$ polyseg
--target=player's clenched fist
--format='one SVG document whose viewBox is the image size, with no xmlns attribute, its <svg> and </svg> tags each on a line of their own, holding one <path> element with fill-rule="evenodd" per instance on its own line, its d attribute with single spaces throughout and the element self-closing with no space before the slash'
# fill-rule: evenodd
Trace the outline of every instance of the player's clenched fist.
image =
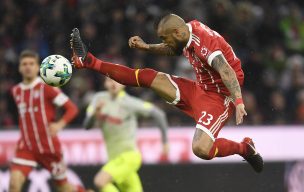
<svg viewBox="0 0 304 192">
<path fill-rule="evenodd" d="M 144 42 L 139 36 L 133 36 L 135 37 L 131 37 L 129 40 L 129 46 L 132 48 L 136 48 L 145 50 L 149 48 L 149 45 Z"/>
</svg>

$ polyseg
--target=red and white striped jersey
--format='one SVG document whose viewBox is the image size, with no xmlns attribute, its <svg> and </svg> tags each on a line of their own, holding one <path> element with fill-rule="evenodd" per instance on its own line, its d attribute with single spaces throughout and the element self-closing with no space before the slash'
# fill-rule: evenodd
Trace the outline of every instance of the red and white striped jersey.
<svg viewBox="0 0 304 192">
<path fill-rule="evenodd" d="M 204 90 L 209 91 L 220 93 L 228 96 L 230 95 L 229 91 L 223 83 L 219 73 L 211 67 L 212 60 L 218 55 L 223 54 L 228 63 L 232 67 L 236 74 L 238 81 L 242 87 L 244 79 L 244 74 L 241 68 L 241 62 L 236 56 L 231 46 L 226 42 L 224 38 L 215 31 L 212 30 L 207 26 L 196 20 L 194 20 L 186 24 L 189 28 L 190 33 L 190 37 L 188 42 L 184 50 L 183 54 L 187 58 L 194 69 L 196 74 L 197 82 Z"/>
<path fill-rule="evenodd" d="M 39 153 L 54 153 L 60 151 L 61 149 L 59 141 L 57 137 L 51 137 L 48 128 L 49 123 L 54 121 L 55 119 L 56 106 L 61 106 L 65 104 L 69 99 L 59 88 L 52 87 L 44 83 L 40 78 L 36 78 L 31 84 L 26 85 L 22 83 L 15 85 L 12 89 L 12 94 L 17 107 L 18 107 L 19 119 L 19 126 L 21 130 L 21 137 L 19 141 L 18 145 L 22 145 L 30 150 L 35 151 Z"/>
</svg>

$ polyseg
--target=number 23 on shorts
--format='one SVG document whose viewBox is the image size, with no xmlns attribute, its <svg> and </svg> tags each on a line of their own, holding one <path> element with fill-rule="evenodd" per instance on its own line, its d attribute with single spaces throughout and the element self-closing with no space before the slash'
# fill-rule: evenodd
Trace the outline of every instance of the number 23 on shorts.
<svg viewBox="0 0 304 192">
<path fill-rule="evenodd" d="M 213 119 L 213 115 L 210 114 L 205 111 L 203 111 L 201 112 L 202 116 L 199 118 L 198 123 L 203 123 L 201 124 L 208 126 L 206 125 L 210 125 L 210 124 Z"/>
</svg>

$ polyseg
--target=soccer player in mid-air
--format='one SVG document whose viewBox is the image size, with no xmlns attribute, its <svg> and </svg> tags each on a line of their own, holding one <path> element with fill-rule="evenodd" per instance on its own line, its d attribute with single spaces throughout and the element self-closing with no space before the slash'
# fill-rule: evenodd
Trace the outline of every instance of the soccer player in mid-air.
<svg viewBox="0 0 304 192">
<path fill-rule="evenodd" d="M 137 117 L 151 117 L 161 130 L 162 135 L 163 151 L 164 155 L 168 152 L 167 135 L 167 122 L 165 113 L 155 106 L 150 103 L 131 96 L 123 90 L 125 86 L 107 77 L 105 80 L 105 87 L 108 91 L 102 91 L 95 94 L 87 109 L 87 114 L 84 125 L 87 129 L 93 127 L 94 125 L 101 128 L 106 145 L 109 160 L 97 174 L 95 177 L 94 182 L 95 186 L 98 187 L 101 192 L 141 192 L 143 191 L 140 179 L 137 172 L 141 165 L 141 156 L 136 146 Z"/>
<path fill-rule="evenodd" d="M 156 31 L 158 36 L 163 42 L 159 44 L 146 44 L 140 37 L 136 36 L 129 39 L 129 44 L 131 48 L 135 48 L 152 53 L 171 56 L 183 54 L 189 61 L 196 73 L 197 82 L 180 77 L 173 76 L 147 68 L 141 69 L 133 69 L 124 66 L 103 61 L 98 59 L 88 52 L 80 37 L 78 29 L 74 29 L 72 35 L 71 43 L 73 54 L 72 60 L 76 68 L 88 68 L 108 76 L 120 83 L 128 86 L 145 87 L 150 88 L 168 102 L 174 105 L 193 118 L 196 122 L 196 129 L 192 144 L 192 148 L 195 155 L 202 159 L 208 160 L 218 157 L 224 157 L 237 154 L 244 158 L 253 168 L 257 172 L 262 172 L 264 164 L 262 158 L 256 150 L 252 139 L 245 137 L 240 143 L 223 138 L 217 138 L 220 131 L 225 124 L 232 115 L 235 109 L 236 115 L 236 125 L 241 124 L 246 113 L 242 98 L 241 88 L 244 80 L 244 74 L 241 67 L 241 63 L 231 47 L 222 36 L 202 23 L 196 20 L 187 23 L 180 17 L 174 14 L 169 14 L 160 18 L 155 25 Z"/>
<path fill-rule="evenodd" d="M 77 106 L 59 89 L 46 84 L 38 77 L 39 69 L 39 55 L 35 52 L 30 50 L 26 50 L 21 53 L 19 61 L 19 71 L 22 76 L 22 82 L 16 85 L 12 89 L 12 94 L 18 110 L 19 116 L 19 127 L 21 131 L 21 136 L 17 144 L 15 156 L 12 160 L 10 177 L 9 192 L 21 192 L 26 179 L 33 168 L 37 166 L 38 164 L 47 169 L 51 174 L 57 191 L 62 192 L 81 192 L 86 191 L 80 186 L 74 186 L 67 181 L 66 174 L 66 166 L 63 160 L 61 144 L 56 134 L 66 126 L 70 121 L 74 119 L 78 112 Z M 56 107 L 62 107 L 65 111 L 62 117 L 56 122 Z"/>
</svg>

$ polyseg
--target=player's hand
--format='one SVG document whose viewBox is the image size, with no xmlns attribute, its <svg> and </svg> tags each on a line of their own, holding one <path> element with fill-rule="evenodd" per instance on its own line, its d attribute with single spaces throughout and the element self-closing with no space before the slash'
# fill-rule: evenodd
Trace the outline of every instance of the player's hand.
<svg viewBox="0 0 304 192">
<path fill-rule="evenodd" d="M 62 130 L 65 126 L 66 125 L 64 121 L 62 120 L 63 121 L 54 122 L 50 123 L 49 126 L 49 130 L 52 137 L 57 135 L 58 132 Z"/>
<path fill-rule="evenodd" d="M 135 48 L 145 50 L 149 49 L 149 45 L 144 42 L 139 36 L 134 36 L 129 39 L 129 44 L 130 48 Z"/>
<path fill-rule="evenodd" d="M 245 110 L 245 106 L 242 102 L 240 105 L 239 103 L 236 107 L 236 124 L 238 125 L 242 123 L 243 121 L 243 117 L 246 116 L 247 116 L 247 112 Z"/>
<path fill-rule="evenodd" d="M 100 103 L 99 101 L 95 109 L 95 117 L 98 117 L 100 113 L 100 111 L 103 107 L 104 106 L 104 102 L 100 101 Z"/>
</svg>

